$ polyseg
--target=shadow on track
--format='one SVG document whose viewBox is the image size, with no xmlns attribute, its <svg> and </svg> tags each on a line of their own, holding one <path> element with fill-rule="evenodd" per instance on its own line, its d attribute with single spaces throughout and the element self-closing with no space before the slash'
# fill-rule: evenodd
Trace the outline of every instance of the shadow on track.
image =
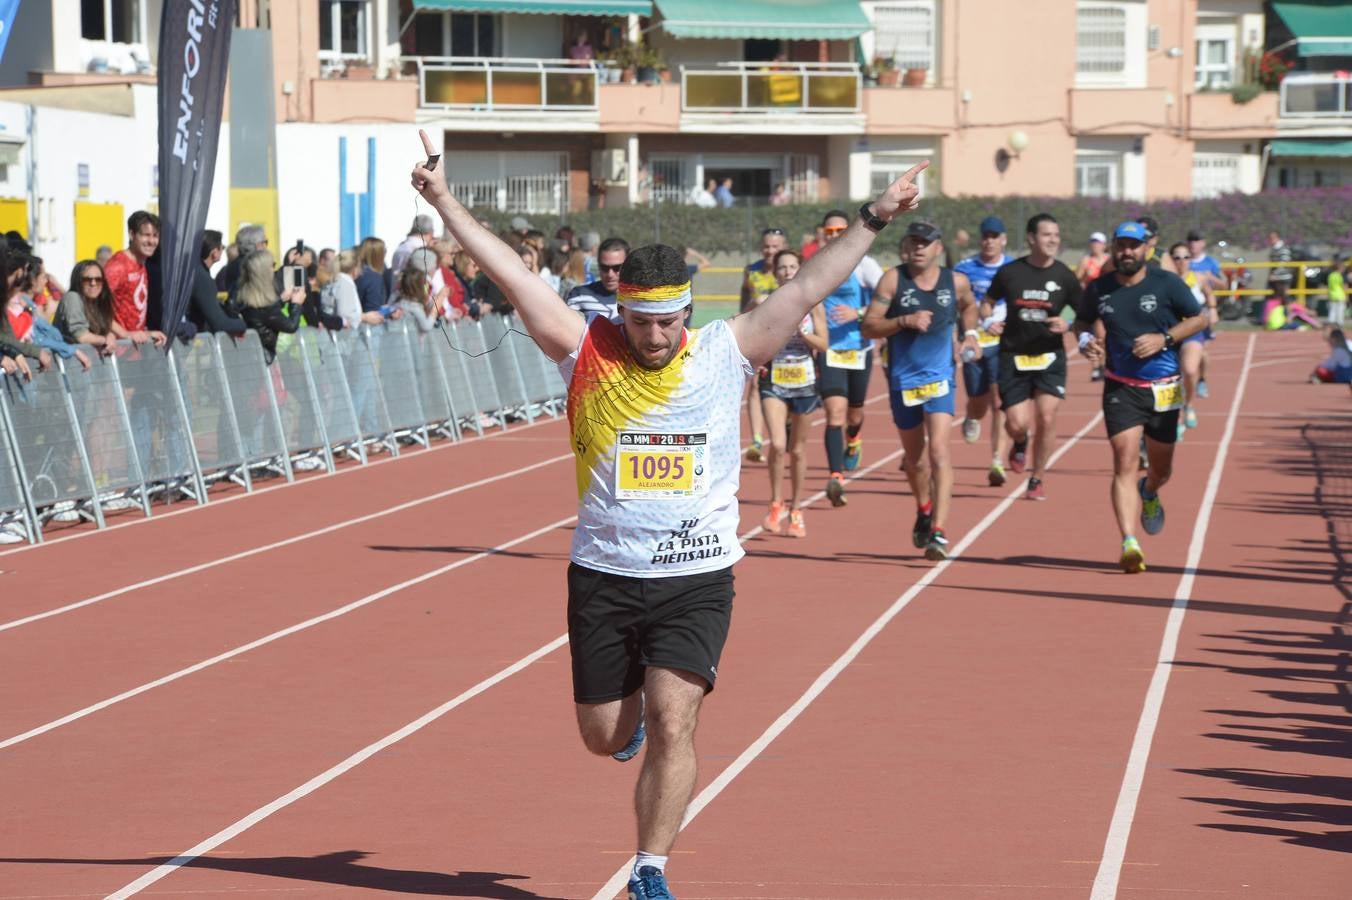
<svg viewBox="0 0 1352 900">
<path fill-rule="evenodd" d="M 468 871 L 445 873 L 381 868 L 358 863 L 372 854 L 366 851 L 346 850 L 309 857 L 284 857 L 231 858 L 199 857 L 186 864 L 184 868 L 210 869 L 228 872 L 259 875 L 325 884 L 419 895 L 492 898 L 496 900 L 556 900 L 504 882 L 510 880 L 529 880 L 528 876 L 489 872 Z M 134 866 L 148 869 L 170 862 L 169 856 L 121 859 L 0 858 L 0 864 L 36 864 Z"/>
</svg>

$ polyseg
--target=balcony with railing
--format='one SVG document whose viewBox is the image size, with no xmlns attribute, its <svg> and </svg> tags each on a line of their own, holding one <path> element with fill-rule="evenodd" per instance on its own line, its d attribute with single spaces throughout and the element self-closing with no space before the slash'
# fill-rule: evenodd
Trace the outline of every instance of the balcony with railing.
<svg viewBox="0 0 1352 900">
<path fill-rule="evenodd" d="M 459 117 L 506 118 L 541 121 L 541 113 L 567 115 L 574 123 L 598 121 L 598 85 L 603 68 L 595 61 L 581 62 L 541 59 L 438 57 L 405 57 L 405 65 L 416 71 L 420 113 Z"/>
<path fill-rule="evenodd" d="M 1280 89 L 1280 114 L 1283 119 L 1307 121 L 1321 119 L 1335 121 L 1344 128 L 1352 124 L 1352 73 L 1290 73 L 1283 79 Z"/>
<path fill-rule="evenodd" d="M 801 133 L 825 133 L 863 131 L 861 72 L 856 63 L 728 62 L 711 65 L 680 65 L 682 130 L 734 130 L 753 124 L 770 124 Z"/>
</svg>

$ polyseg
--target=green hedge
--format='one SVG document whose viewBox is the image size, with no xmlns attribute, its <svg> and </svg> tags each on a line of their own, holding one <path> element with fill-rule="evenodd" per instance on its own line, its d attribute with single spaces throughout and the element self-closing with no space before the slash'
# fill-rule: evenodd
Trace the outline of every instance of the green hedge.
<svg viewBox="0 0 1352 900">
<path fill-rule="evenodd" d="M 1352 187 L 1269 191 L 1255 195 L 1232 194 L 1213 199 L 1160 201 L 1152 204 L 1084 198 L 1012 197 L 934 197 L 923 200 L 920 214 L 937 222 L 948 233 L 961 226 L 973 233 L 983 216 L 999 215 L 1011 232 L 1014 247 L 1028 217 L 1039 212 L 1050 212 L 1060 221 L 1065 249 L 1082 246 L 1092 231 L 1110 232 L 1117 223 L 1148 212 L 1159 220 L 1164 240 L 1180 240 L 1189 229 L 1198 227 L 1211 243 L 1222 239 L 1240 247 L 1265 247 L 1267 230 L 1276 227 L 1288 242 L 1352 250 Z M 676 205 L 591 210 L 567 214 L 564 221 L 580 235 L 593 230 L 605 237 L 618 234 L 636 245 L 658 241 L 678 247 L 691 246 L 707 254 L 725 252 L 752 255 L 763 228 L 780 227 L 789 234 L 791 243 L 814 230 L 826 211 L 836 207 L 854 211 L 858 202 L 838 201 L 827 204 L 706 209 Z M 551 235 L 561 223 L 558 216 L 529 215 L 532 225 Z M 878 237 L 878 251 L 893 249 L 898 235 L 892 230 Z M 504 229 L 514 214 L 486 213 L 485 218 Z"/>
</svg>

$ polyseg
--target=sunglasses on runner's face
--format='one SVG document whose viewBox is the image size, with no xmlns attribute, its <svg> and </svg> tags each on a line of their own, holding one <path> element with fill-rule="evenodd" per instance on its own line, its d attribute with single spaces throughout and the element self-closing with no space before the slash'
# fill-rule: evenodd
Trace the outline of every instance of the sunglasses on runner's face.
<svg viewBox="0 0 1352 900">
<path fill-rule="evenodd" d="M 836 235 L 845 232 L 848 226 L 832 226 L 832 227 L 823 227 L 823 234 L 830 236 Z"/>
<path fill-rule="evenodd" d="M 1191 257 L 1180 255 L 1176 255 L 1171 257 L 1173 261 L 1178 262 L 1189 262 Z"/>
</svg>

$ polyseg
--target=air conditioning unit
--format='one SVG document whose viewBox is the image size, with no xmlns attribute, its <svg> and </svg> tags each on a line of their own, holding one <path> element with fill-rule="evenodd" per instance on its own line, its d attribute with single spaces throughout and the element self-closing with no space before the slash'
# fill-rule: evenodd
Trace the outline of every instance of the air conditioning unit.
<svg viewBox="0 0 1352 900">
<path fill-rule="evenodd" d="M 628 160 L 626 151 L 621 148 L 610 148 L 602 150 L 593 151 L 591 173 L 593 180 L 612 185 L 626 185 L 628 181 Z"/>
</svg>

